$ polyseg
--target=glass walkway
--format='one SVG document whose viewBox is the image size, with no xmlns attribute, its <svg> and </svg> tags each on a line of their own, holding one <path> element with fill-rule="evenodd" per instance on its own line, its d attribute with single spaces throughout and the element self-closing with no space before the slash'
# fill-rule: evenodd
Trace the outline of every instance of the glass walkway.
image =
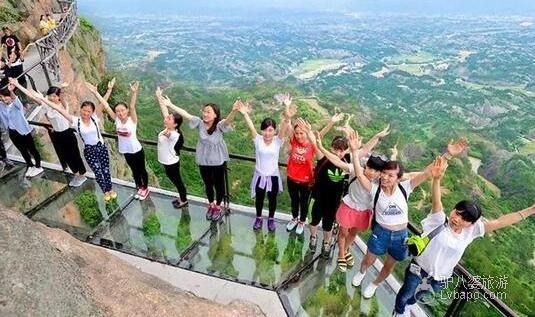
<svg viewBox="0 0 535 317">
<path fill-rule="evenodd" d="M 217 223 L 205 221 L 206 205 L 191 197 L 188 208 L 174 209 L 171 203 L 175 198 L 162 190 L 154 190 L 145 201 L 134 200 L 132 187 L 115 183 L 113 188 L 119 193 L 116 202 L 106 204 L 94 180 L 90 179 L 79 188 L 68 187 L 69 176 L 60 171 L 48 168 L 41 176 L 31 179 L 24 178 L 25 166 L 17 162 L 14 167 L 0 172 L 0 204 L 9 209 L 23 213 L 31 219 L 66 231 L 82 241 L 173 267 L 199 273 L 207 276 L 261 289 L 276 293 L 288 316 L 391 316 L 398 284 L 392 276 L 377 289 L 376 296 L 367 301 L 360 295 L 360 289 L 351 286 L 351 279 L 357 268 L 349 268 L 346 274 L 339 272 L 336 267 L 335 247 L 329 259 L 320 258 L 318 249 L 315 253 L 308 250 L 308 234 L 299 236 L 285 231 L 286 215 L 279 214 L 275 233 L 255 232 L 250 228 L 255 216 L 249 207 L 232 206 L 232 210 Z M 450 301 L 426 307 L 420 304 L 412 310 L 413 316 L 463 316 L 463 302 Z M 503 316 L 486 301 L 478 303 L 472 301 L 465 306 L 479 305 L 490 314 L 484 316 Z M 357 266 L 363 256 L 361 249 L 355 243 L 352 247 Z M 376 267 L 366 276 L 363 286 L 370 282 L 380 268 Z M 398 273 L 406 267 L 407 263 L 401 263 Z"/>
<path fill-rule="evenodd" d="M 4 207 L 23 213 L 33 220 L 43 223 L 51 227 L 63 229 L 82 241 L 165 264 L 239 283 L 277 292 L 288 315 L 293 316 L 391 316 L 395 293 L 387 286 L 382 286 L 373 300 L 362 300 L 358 289 L 351 286 L 352 270 L 345 274 L 336 271 L 336 262 L 332 257 L 327 260 L 319 257 L 319 248 L 315 253 L 308 251 L 308 235 L 298 236 L 285 230 L 286 220 L 278 220 L 276 233 L 255 232 L 250 228 L 255 215 L 235 208 L 218 223 L 212 223 L 205 220 L 206 205 L 191 200 L 188 208 L 174 209 L 171 203 L 175 197 L 154 192 L 144 201 L 133 200 L 133 189 L 129 186 L 114 184 L 119 196 L 115 203 L 105 204 L 96 183 L 91 179 L 78 188 L 69 188 L 68 177 L 62 172 L 47 168 L 44 174 L 31 180 L 24 177 L 25 167 L 18 162 L 14 168 L 0 172 L 0 202 Z M 362 256 L 361 251 L 354 246 L 357 264 Z"/>
</svg>

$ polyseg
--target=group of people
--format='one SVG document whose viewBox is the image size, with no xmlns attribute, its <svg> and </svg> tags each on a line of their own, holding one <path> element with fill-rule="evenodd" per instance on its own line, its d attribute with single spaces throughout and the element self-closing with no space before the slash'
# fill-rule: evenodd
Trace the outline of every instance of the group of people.
<svg viewBox="0 0 535 317">
<path fill-rule="evenodd" d="M 45 14 L 47 15 L 41 15 L 40 17 L 39 28 L 42 34 L 45 35 L 49 33 L 49 32 L 57 27 L 57 23 L 55 19 L 49 14 Z"/>
<path fill-rule="evenodd" d="M 375 279 L 362 290 L 364 298 L 371 298 L 380 284 L 393 271 L 395 264 L 408 258 L 408 245 L 409 201 L 411 193 L 426 180 L 432 179 L 432 211 L 422 222 L 424 234 L 429 236 L 428 243 L 422 253 L 414 257 L 405 275 L 405 281 L 396 298 L 395 315 L 408 315 L 406 306 L 416 302 L 418 286 L 426 281 L 435 291 L 444 286 L 467 247 L 474 239 L 496 230 L 516 223 L 534 214 L 535 205 L 520 211 L 507 214 L 495 220 L 483 222 L 481 209 L 476 203 L 466 200 L 458 202 L 447 216 L 441 204 L 441 180 L 447 168 L 447 161 L 464 152 L 469 144 L 464 139 L 448 144 L 446 153 L 436 159 L 420 172 L 405 173 L 402 164 L 394 157 L 388 160 L 371 154 L 374 147 L 390 133 L 388 127 L 363 144 L 357 132 L 350 127 L 348 119 L 338 130 L 342 132 L 333 138 L 327 150 L 321 139 L 344 118 L 343 114 L 335 114 L 321 131 L 315 132 L 309 123 L 301 118 L 296 118 L 297 112 L 289 95 L 282 96 L 283 110 L 279 127 L 274 118 L 263 118 L 258 132 L 250 116 L 252 109 L 251 103 L 236 100 L 229 114 L 223 119 L 219 106 L 212 103 L 204 104 L 200 118 L 175 105 L 157 87 L 156 96 L 163 119 L 162 131 L 158 135 L 157 155 L 168 177 L 176 187 L 179 195 L 171 204 L 180 209 L 188 204 L 187 192 L 180 170 L 180 150 L 184 143 L 181 125 L 186 119 L 190 128 L 198 130 L 199 136 L 195 157 L 205 188 L 208 205 L 206 216 L 207 220 L 218 221 L 223 215 L 222 204 L 225 194 L 225 170 L 229 155 L 223 136 L 231 131 L 234 120 L 238 113 L 242 115 L 255 149 L 256 162 L 250 185 L 251 195 L 255 197 L 256 217 L 252 226 L 254 230 L 262 230 L 264 219 L 262 213 L 266 196 L 268 201 L 267 231 L 272 232 L 277 229 L 274 219 L 278 195 L 284 190 L 279 165 L 280 151 L 284 144 L 288 145 L 287 176 L 286 183 L 290 198 L 292 219 L 286 224 L 286 230 L 301 236 L 304 232 L 309 210 L 311 210 L 309 249 L 315 250 L 318 244 L 317 227 L 321 221 L 323 232 L 322 255 L 328 257 L 331 249 L 332 231 L 335 221 L 339 224 L 337 266 L 343 272 L 356 264 L 349 249 L 358 233 L 371 230 L 365 256 L 352 280 L 354 286 L 359 287 L 368 269 L 379 256 L 385 255 L 383 268 Z M 111 107 L 108 101 L 115 83 L 113 78 L 108 84 L 106 92 L 102 97 L 95 86 L 86 84 L 98 101 L 98 105 L 88 100 L 81 104 L 78 116 L 72 115 L 63 100 L 61 88 L 51 86 L 46 97 L 21 85 L 17 80 L 10 78 L 8 88 L 0 91 L 0 120 L 28 166 L 27 177 L 33 177 L 41 173 L 40 157 L 31 134 L 32 128 L 24 118 L 24 108 L 15 93 L 16 89 L 44 106 L 45 114 L 53 129 L 52 140 L 74 175 L 70 186 L 80 186 L 85 180 L 86 169 L 78 149 L 75 131 L 84 145 L 83 156 L 94 174 L 107 202 L 117 197 L 112 185 L 108 150 L 100 131 L 100 112 L 105 111 L 114 122 L 118 140 L 118 148 L 131 170 L 137 189 L 134 197 L 143 201 L 149 194 L 148 179 L 143 148 L 137 137 L 138 118 L 136 108 L 139 82 L 130 83 L 130 103 L 120 102 Z"/>
</svg>

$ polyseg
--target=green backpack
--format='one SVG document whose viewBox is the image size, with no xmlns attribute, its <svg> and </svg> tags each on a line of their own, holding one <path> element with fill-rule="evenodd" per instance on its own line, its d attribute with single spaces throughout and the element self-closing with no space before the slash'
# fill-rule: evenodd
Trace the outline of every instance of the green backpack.
<svg viewBox="0 0 535 317">
<path fill-rule="evenodd" d="M 413 256 L 420 256 L 424 251 L 432 239 L 442 231 L 447 225 L 447 219 L 445 222 L 437 227 L 427 235 L 422 234 L 418 235 L 412 235 L 408 237 L 406 243 L 408 247 L 409 254 Z"/>
</svg>

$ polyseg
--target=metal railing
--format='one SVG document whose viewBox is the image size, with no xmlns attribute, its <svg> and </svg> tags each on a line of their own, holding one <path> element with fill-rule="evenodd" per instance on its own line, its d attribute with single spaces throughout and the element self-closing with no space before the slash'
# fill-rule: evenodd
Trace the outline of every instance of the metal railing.
<svg viewBox="0 0 535 317">
<path fill-rule="evenodd" d="M 63 15 L 57 27 L 49 31 L 47 35 L 37 40 L 35 44 L 39 54 L 40 60 L 38 64 L 42 66 L 48 85 L 52 86 L 53 83 L 50 77 L 50 73 L 53 75 L 56 82 L 60 82 L 61 80 L 60 68 L 58 52 L 67 42 L 73 34 L 78 24 L 77 10 L 77 6 L 75 1 L 70 2 L 66 1 L 61 1 L 60 4 L 69 6 L 66 12 L 62 13 Z"/>
<path fill-rule="evenodd" d="M 60 21 L 56 28 L 50 30 L 48 34 L 34 42 L 39 55 L 39 61 L 38 61 L 29 67 L 25 67 L 24 71 L 16 79 L 21 78 L 25 76 L 29 79 L 32 89 L 36 90 L 35 79 L 28 74 L 37 67 L 41 65 L 48 86 L 52 86 L 53 82 L 51 76 L 52 75 L 55 82 L 61 82 L 60 66 L 58 52 L 67 42 L 73 35 L 78 25 L 77 10 L 77 6 L 75 1 L 57 1 L 62 5 L 68 5 L 68 9 L 63 13 Z M 7 85 L 0 88 L 3 89 L 7 87 Z"/>
<path fill-rule="evenodd" d="M 496 294 L 484 285 L 461 264 L 457 264 L 454 270 L 455 275 L 467 282 L 471 286 L 469 290 L 464 283 L 459 283 L 455 291 L 460 293 L 479 292 L 483 297 L 483 299 L 490 303 L 496 310 L 504 316 L 511 317 L 518 317 L 517 313 L 495 295 Z M 460 297 L 453 300 L 449 306 L 445 316 L 458 316 L 462 312 L 464 305 L 470 300 L 466 297 Z M 224 203 L 227 208 L 232 197 L 229 191 L 228 167 L 225 171 L 226 186 L 225 190 Z M 256 163 L 256 158 L 243 155 L 229 154 L 231 159 Z M 50 133 L 52 127 L 50 124 L 32 121 L 29 124 L 45 128 Z M 409 223 L 408 228 L 412 233 L 420 234 L 423 232 L 419 228 L 412 223 Z M 140 143 L 144 145 L 157 146 L 157 141 L 151 140 L 139 139 Z M 103 132 L 102 135 L 105 138 L 117 140 L 117 135 Z M 195 153 L 195 148 L 187 146 L 183 146 L 182 150 L 188 152 Z M 286 163 L 279 162 L 279 167 L 286 167 Z"/>
</svg>

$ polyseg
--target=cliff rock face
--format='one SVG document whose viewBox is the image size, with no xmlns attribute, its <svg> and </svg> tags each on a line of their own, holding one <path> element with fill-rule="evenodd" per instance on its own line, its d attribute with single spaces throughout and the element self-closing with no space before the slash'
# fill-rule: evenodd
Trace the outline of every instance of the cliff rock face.
<svg viewBox="0 0 535 317">
<path fill-rule="evenodd" d="M 142 272 L 110 254 L 103 249 L 80 242 L 61 230 L 49 228 L 41 224 L 33 222 L 22 215 L 4 209 L 0 208 L 0 279 L 2 283 L 0 290 L 0 316 L 106 316 L 264 316 L 257 307 L 243 303 L 227 306 L 217 304 L 180 291 L 163 281 Z"/>
<path fill-rule="evenodd" d="M 56 0 L 2 0 L 0 3 L 0 24 L 3 26 L 9 26 L 14 31 L 24 44 L 25 44 L 40 37 L 41 35 L 39 28 L 40 15 L 50 13 L 54 10 L 60 12 L 60 7 Z"/>
</svg>

